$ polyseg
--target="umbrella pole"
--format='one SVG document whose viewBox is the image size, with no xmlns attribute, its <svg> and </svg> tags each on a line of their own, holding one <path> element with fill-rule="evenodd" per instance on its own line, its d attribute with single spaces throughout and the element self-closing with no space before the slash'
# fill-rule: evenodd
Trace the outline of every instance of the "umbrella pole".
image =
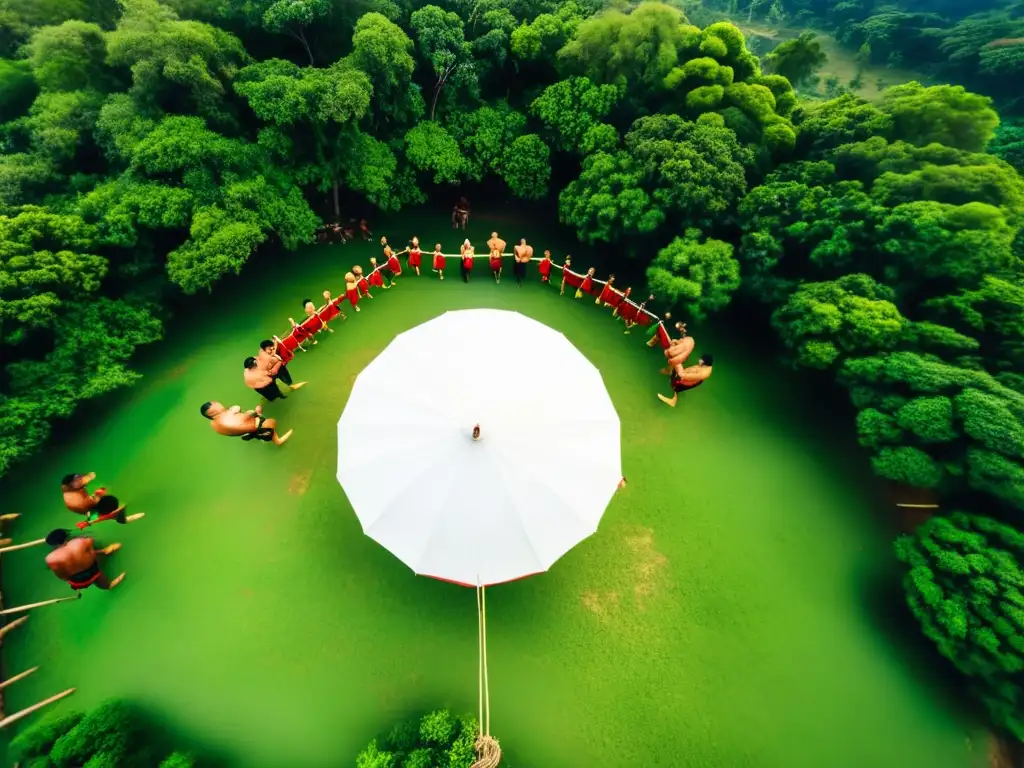
<svg viewBox="0 0 1024 768">
<path fill-rule="evenodd" d="M 486 609 L 485 586 L 477 586 L 479 666 L 478 670 L 479 686 L 480 734 L 475 743 L 477 759 L 470 768 L 498 768 L 502 755 L 499 742 L 490 735 L 489 720 L 489 684 L 486 645 Z"/>
</svg>

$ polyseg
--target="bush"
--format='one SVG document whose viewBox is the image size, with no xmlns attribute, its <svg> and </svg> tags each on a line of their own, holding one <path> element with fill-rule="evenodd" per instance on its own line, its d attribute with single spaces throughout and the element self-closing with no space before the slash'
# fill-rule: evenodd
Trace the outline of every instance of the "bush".
<svg viewBox="0 0 1024 768">
<path fill-rule="evenodd" d="M 157 751 L 149 736 L 151 732 L 149 724 L 137 709 L 123 702 L 113 700 L 104 703 L 88 714 L 78 712 L 53 714 L 43 718 L 16 736 L 11 742 L 9 749 L 11 759 L 25 768 L 164 768 L 194 768 L 196 759 L 184 752 L 176 751 L 160 762 Z"/>
<path fill-rule="evenodd" d="M 470 768 L 476 758 L 475 746 L 478 730 L 477 721 L 472 717 L 456 717 L 449 710 L 441 709 L 429 713 L 418 719 L 404 721 L 393 727 L 386 738 L 381 741 L 375 738 L 356 757 L 356 768 Z"/>
</svg>

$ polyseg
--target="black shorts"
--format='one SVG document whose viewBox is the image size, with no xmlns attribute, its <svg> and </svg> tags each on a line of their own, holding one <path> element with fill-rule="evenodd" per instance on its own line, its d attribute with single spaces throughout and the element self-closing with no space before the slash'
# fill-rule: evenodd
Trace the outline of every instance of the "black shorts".
<svg viewBox="0 0 1024 768">
<path fill-rule="evenodd" d="M 526 263 L 516 261 L 514 267 L 514 274 L 518 277 L 525 277 L 526 271 Z"/>
<path fill-rule="evenodd" d="M 380 271 L 381 275 L 390 282 L 394 280 L 395 276 L 396 276 L 394 272 L 390 270 L 385 268 L 381 268 Z"/>
<path fill-rule="evenodd" d="M 99 499 L 98 503 L 93 508 L 92 512 L 93 512 L 100 516 L 109 514 L 115 511 L 120 506 L 117 497 L 112 495 L 105 495 Z"/>
<path fill-rule="evenodd" d="M 260 388 L 255 389 L 256 392 L 269 401 L 271 401 L 284 398 L 275 380 L 270 383 L 270 384 Z"/>
</svg>

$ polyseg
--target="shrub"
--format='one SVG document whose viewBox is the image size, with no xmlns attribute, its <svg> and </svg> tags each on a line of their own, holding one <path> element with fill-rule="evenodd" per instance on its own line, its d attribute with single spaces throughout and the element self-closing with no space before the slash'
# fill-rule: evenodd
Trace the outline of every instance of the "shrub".
<svg viewBox="0 0 1024 768">
<path fill-rule="evenodd" d="M 386 738 L 381 741 L 375 738 L 356 757 L 356 768 L 470 768 L 476 759 L 475 746 L 478 730 L 477 720 L 472 717 L 456 717 L 449 710 L 441 709 L 429 713 L 420 718 L 401 722 L 393 727 Z"/>
</svg>

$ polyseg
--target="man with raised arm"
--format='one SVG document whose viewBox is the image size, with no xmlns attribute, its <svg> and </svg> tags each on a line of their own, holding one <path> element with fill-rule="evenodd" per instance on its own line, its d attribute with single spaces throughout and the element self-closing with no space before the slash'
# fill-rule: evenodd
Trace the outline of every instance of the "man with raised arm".
<svg viewBox="0 0 1024 768">
<path fill-rule="evenodd" d="M 266 418 L 262 413 L 262 406 L 258 406 L 254 409 L 244 412 L 237 405 L 227 408 L 217 401 L 211 401 L 203 404 L 200 411 L 203 416 L 211 421 L 211 428 L 220 435 L 236 437 L 241 437 L 243 441 L 257 440 L 282 445 L 289 439 L 294 430 L 290 430 L 280 437 L 276 430 L 276 420 Z"/>
</svg>

